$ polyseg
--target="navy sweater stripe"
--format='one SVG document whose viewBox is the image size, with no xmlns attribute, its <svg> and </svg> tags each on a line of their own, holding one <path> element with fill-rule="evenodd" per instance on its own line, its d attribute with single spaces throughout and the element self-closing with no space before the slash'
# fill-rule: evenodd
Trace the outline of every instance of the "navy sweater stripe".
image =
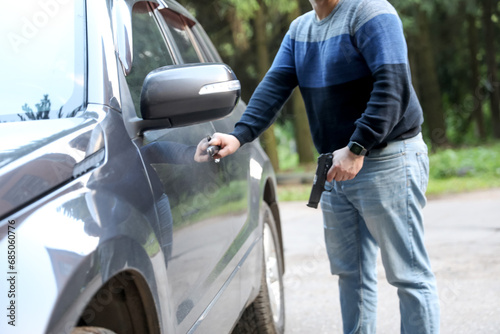
<svg viewBox="0 0 500 334">
<path fill-rule="evenodd" d="M 315 42 L 311 43 L 299 42 L 294 43 L 295 52 L 294 56 L 295 60 L 294 63 L 298 64 L 296 72 L 299 79 L 299 85 L 302 87 L 314 88 L 331 86 L 359 79 L 370 75 L 369 69 L 362 60 L 362 55 L 354 48 L 349 35 L 341 35 L 322 42 Z M 327 61 L 316 61 L 319 59 L 327 59 Z"/>
</svg>

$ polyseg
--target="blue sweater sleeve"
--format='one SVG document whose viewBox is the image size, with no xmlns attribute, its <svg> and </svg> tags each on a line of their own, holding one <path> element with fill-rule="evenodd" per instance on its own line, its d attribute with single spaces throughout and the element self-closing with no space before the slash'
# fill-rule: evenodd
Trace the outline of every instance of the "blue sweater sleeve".
<svg viewBox="0 0 500 334">
<path fill-rule="evenodd" d="M 350 139 L 359 143 L 369 150 L 375 146 L 386 141 L 393 130 L 401 121 L 410 104 L 412 91 L 411 77 L 407 55 L 407 48 L 400 19 L 396 14 L 381 14 L 368 19 L 362 16 L 357 17 L 356 31 L 354 35 L 354 42 L 366 61 L 374 79 L 373 88 L 366 109 L 359 119 L 355 122 L 356 128 Z"/>
<path fill-rule="evenodd" d="M 297 84 L 297 79 L 293 56 L 293 47 L 288 33 L 284 39 L 271 67 L 254 92 L 242 117 L 236 124 L 232 134 L 240 141 L 241 145 L 253 141 L 272 124 L 284 104 Z"/>
</svg>

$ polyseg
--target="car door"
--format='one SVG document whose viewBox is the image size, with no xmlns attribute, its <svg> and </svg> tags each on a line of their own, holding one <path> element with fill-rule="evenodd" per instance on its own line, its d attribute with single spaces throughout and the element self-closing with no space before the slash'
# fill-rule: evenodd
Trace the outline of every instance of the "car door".
<svg viewBox="0 0 500 334">
<path fill-rule="evenodd" d="M 187 332 L 202 316 L 230 278 L 237 262 L 233 255 L 237 230 L 232 224 L 235 211 L 235 203 L 239 205 L 238 214 L 245 216 L 246 196 L 236 200 L 225 161 L 200 163 L 193 161 L 196 147 L 202 138 L 213 134 L 215 130 L 211 121 L 180 128 L 145 131 L 137 142 L 150 178 L 156 202 L 161 234 L 161 245 L 167 270 L 167 279 L 159 283 L 169 286 L 169 301 L 174 322 L 178 327 L 178 332 Z M 132 14 L 133 59 L 132 68 L 126 79 L 136 113 L 140 115 L 140 94 L 143 80 L 150 71 L 161 66 L 205 61 L 199 47 L 192 43 L 189 27 L 193 22 L 174 11 L 153 2 L 140 1 L 134 5 Z M 239 305 L 239 294 L 228 294 L 222 300 L 229 305 Z"/>
<path fill-rule="evenodd" d="M 237 203 L 243 201 L 247 204 L 247 211 L 238 213 L 238 204 L 234 205 L 234 212 L 232 226 L 237 232 L 237 237 L 235 244 L 236 259 L 248 261 L 256 261 L 245 259 L 248 251 L 260 236 L 261 232 L 258 228 L 259 211 L 262 199 L 261 188 L 261 175 L 263 170 L 260 159 L 264 154 L 260 146 L 256 142 L 246 144 L 231 155 L 224 158 L 231 189 L 234 189 L 232 200 Z M 206 33 L 200 25 L 194 25 L 192 29 L 192 34 L 205 58 L 215 62 L 222 62 L 221 58 Z M 232 113 L 223 119 L 212 121 L 215 131 L 222 133 L 229 133 L 234 130 L 234 125 L 238 122 L 246 108 L 246 104 L 240 99 Z M 255 275 L 241 274 L 240 293 L 243 303 L 245 303 L 255 284 Z M 261 264 L 259 257 L 255 263 L 246 266 L 252 268 L 259 268 Z"/>
</svg>

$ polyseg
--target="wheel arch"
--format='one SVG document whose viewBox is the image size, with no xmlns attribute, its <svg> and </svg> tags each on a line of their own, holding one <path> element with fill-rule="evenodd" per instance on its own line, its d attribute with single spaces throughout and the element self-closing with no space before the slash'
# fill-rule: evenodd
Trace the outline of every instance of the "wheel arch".
<svg viewBox="0 0 500 334">
<path fill-rule="evenodd" d="M 102 327 L 118 333 L 124 332 L 125 327 L 128 333 L 142 333 L 161 334 L 160 325 L 155 303 L 153 296 L 144 277 L 139 272 L 129 269 L 118 273 L 109 279 L 97 290 L 84 308 L 77 322 L 77 326 L 89 326 Z"/>
<path fill-rule="evenodd" d="M 282 271 L 282 274 L 284 274 L 285 270 L 284 251 L 283 242 L 282 226 L 280 216 L 279 208 L 277 198 L 277 194 L 276 183 L 272 179 L 268 178 L 265 185 L 264 190 L 263 200 L 267 203 L 271 210 L 275 223 L 278 235 L 280 242 L 279 246 L 282 263 L 280 270 Z"/>
<path fill-rule="evenodd" d="M 127 236 L 108 240 L 100 245 L 95 251 L 83 258 L 78 267 L 73 273 L 61 291 L 52 313 L 50 322 L 46 329 L 46 333 L 69 333 L 74 327 L 87 326 L 104 328 L 119 333 L 160 333 L 160 325 L 166 325 L 161 317 L 161 306 L 158 297 L 158 289 L 153 264 L 142 246 Z M 122 256 L 127 249 L 136 256 L 125 262 Z"/>
</svg>

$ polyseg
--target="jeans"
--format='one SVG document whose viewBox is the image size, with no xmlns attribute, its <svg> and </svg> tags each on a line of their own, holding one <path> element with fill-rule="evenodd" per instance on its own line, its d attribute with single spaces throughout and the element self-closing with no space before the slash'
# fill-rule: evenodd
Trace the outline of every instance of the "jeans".
<svg viewBox="0 0 500 334">
<path fill-rule="evenodd" d="M 324 220 L 325 241 L 332 274 L 339 276 L 339 291 L 344 333 L 376 333 L 377 283 L 376 261 L 379 247 L 388 282 L 397 288 L 400 303 L 401 323 L 401 333 L 409 334 L 418 333 L 439 333 L 439 322 L 440 314 L 435 277 L 432 272 L 428 255 L 424 245 L 423 236 L 424 232 L 422 210 L 426 203 L 425 193 L 428 181 L 428 163 L 427 148 L 420 134 L 410 139 L 391 142 L 385 148 L 372 150 L 364 160 L 363 168 L 353 180 L 338 182 L 327 182 L 321 201 Z"/>
</svg>

